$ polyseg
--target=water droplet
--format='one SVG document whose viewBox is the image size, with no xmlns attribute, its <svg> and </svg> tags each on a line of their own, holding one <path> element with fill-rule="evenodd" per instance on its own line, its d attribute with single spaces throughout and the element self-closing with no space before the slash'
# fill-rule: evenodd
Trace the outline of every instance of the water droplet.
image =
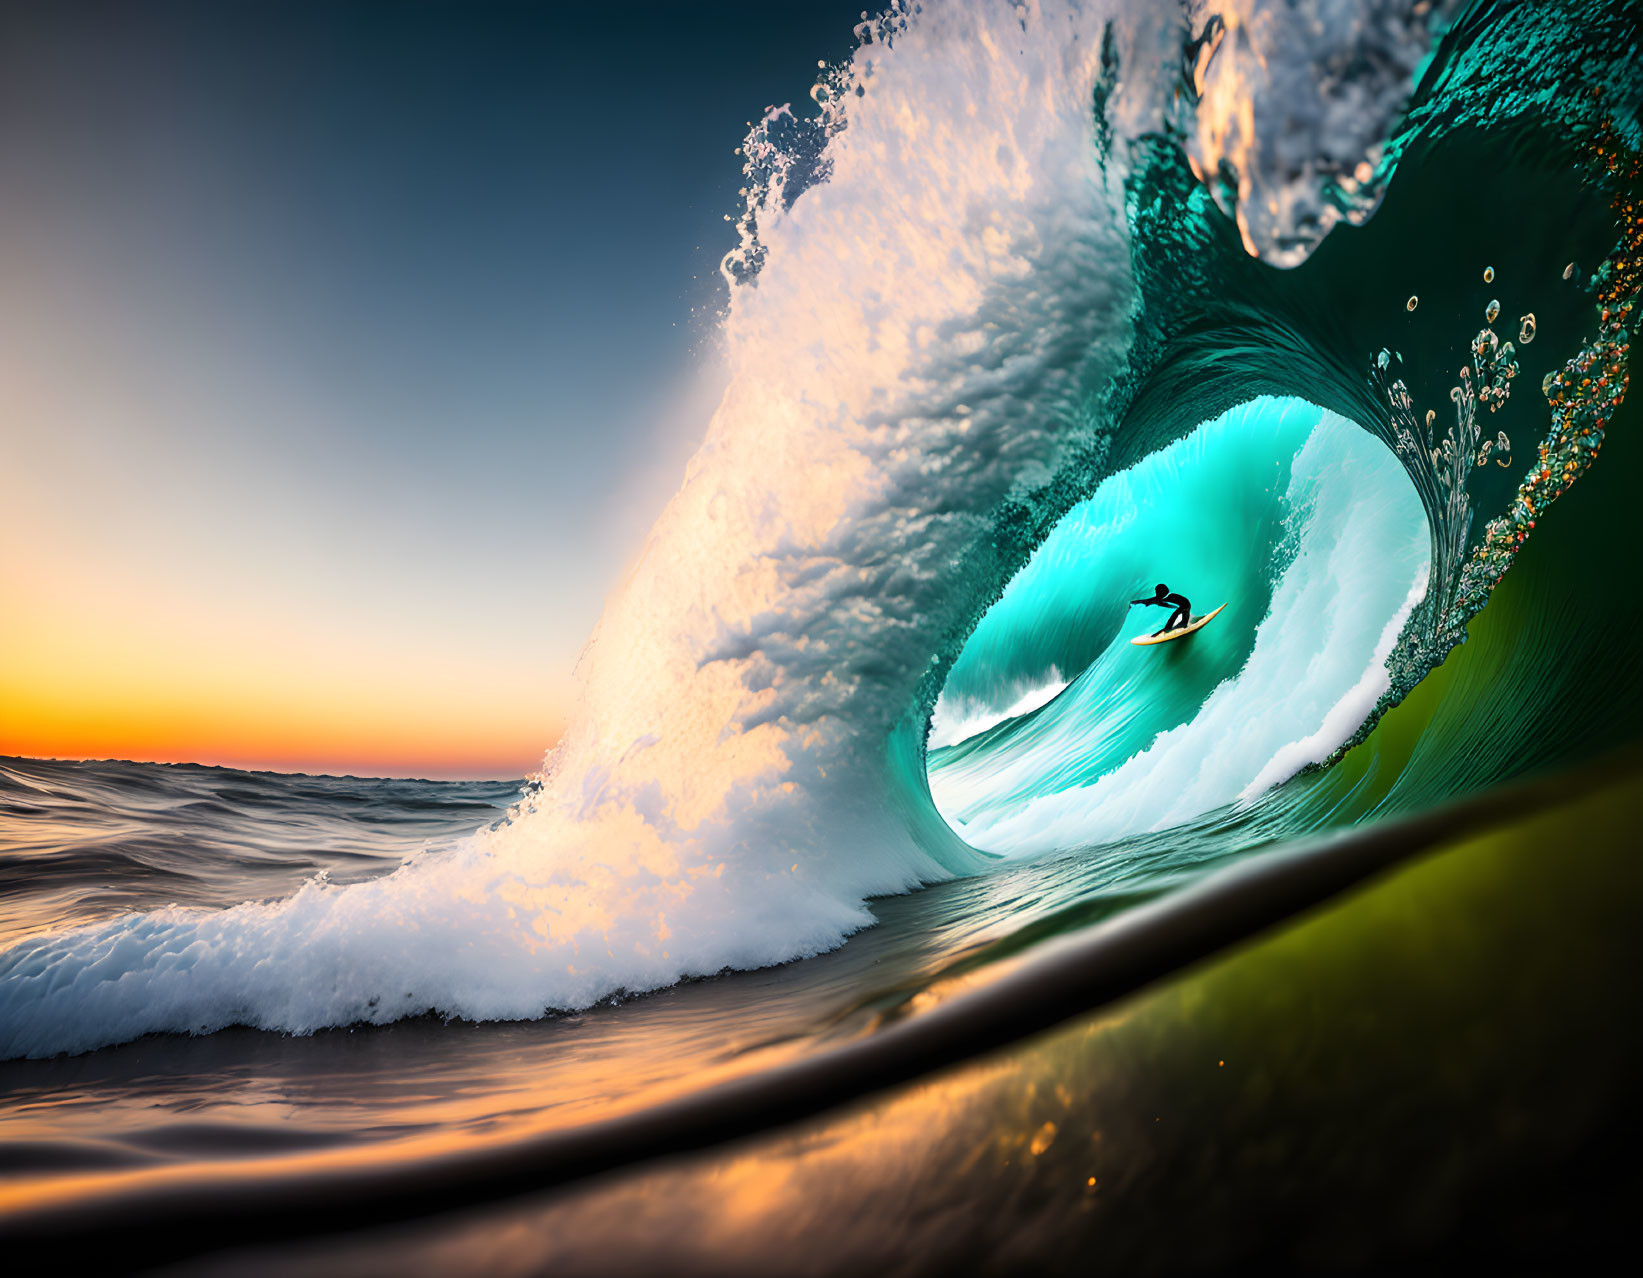
<svg viewBox="0 0 1643 1278">
<path fill-rule="evenodd" d="M 1491 300 L 1488 305 L 1485 313 L 1487 322 L 1491 324 L 1497 319 L 1500 311 L 1500 304 L 1498 300 Z"/>
<path fill-rule="evenodd" d="M 1487 283 L 1492 283 L 1495 277 L 1495 273 L 1492 266 L 1486 266 L 1483 273 L 1483 280 Z"/>
<path fill-rule="evenodd" d="M 1416 310 L 1419 302 L 1418 296 L 1411 294 L 1406 303 L 1406 310 L 1412 312 Z"/>
<path fill-rule="evenodd" d="M 1536 318 L 1532 312 L 1520 317 L 1519 344 L 1529 344 L 1534 340 L 1537 331 Z"/>
<path fill-rule="evenodd" d="M 1429 409 L 1426 414 L 1425 423 L 1429 431 L 1435 422 L 1436 414 L 1435 410 Z"/>
<path fill-rule="evenodd" d="M 1571 280 L 1575 271 L 1575 263 L 1572 261 L 1566 265 L 1562 274 L 1563 280 Z"/>
</svg>

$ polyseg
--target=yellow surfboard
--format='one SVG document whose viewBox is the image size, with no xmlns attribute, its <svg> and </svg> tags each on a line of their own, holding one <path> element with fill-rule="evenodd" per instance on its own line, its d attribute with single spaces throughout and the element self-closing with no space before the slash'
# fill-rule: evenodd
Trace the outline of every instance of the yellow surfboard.
<svg viewBox="0 0 1643 1278">
<path fill-rule="evenodd" d="M 1213 620 L 1228 605 L 1224 603 L 1210 613 L 1191 618 L 1187 624 L 1174 630 L 1161 633 L 1144 635 L 1131 639 L 1132 644 L 1139 646 L 1147 646 L 1167 642 L 1192 634 Z"/>
</svg>

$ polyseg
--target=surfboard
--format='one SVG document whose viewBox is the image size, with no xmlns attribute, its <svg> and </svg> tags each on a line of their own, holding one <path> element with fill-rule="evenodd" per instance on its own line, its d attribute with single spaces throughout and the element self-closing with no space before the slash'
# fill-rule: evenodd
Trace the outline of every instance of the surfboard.
<svg viewBox="0 0 1643 1278">
<path fill-rule="evenodd" d="M 1187 624 L 1174 630 L 1156 634 L 1150 634 L 1133 638 L 1131 643 L 1138 646 L 1147 646 L 1175 640 L 1194 633 L 1216 617 L 1227 606 L 1225 603 L 1209 613 L 1191 618 Z"/>
</svg>

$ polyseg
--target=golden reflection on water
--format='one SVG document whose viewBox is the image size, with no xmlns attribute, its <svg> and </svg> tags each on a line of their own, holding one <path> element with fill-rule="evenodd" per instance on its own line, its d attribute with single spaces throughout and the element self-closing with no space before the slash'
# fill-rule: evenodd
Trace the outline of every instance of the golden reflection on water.
<svg viewBox="0 0 1643 1278">
<path fill-rule="evenodd" d="M 168 1035 L 76 1058 L 0 1063 L 0 1145 L 69 1144 L 83 1150 L 97 1171 L 0 1169 L 0 1210 L 12 1210 L 147 1184 L 228 1177 L 306 1176 L 334 1168 L 417 1162 L 618 1117 L 774 1067 L 938 1007 L 1017 968 L 1020 958 L 995 961 L 937 979 L 930 963 L 996 940 L 997 925 L 976 930 L 975 913 L 1021 904 L 1011 875 L 950 885 L 946 913 L 936 904 L 940 891 L 885 904 L 893 910 L 929 910 L 938 922 L 956 909 L 975 936 L 964 946 L 941 927 L 874 930 L 852 947 L 809 961 L 807 982 L 793 981 L 791 968 L 734 973 L 579 1015 L 544 1021 L 479 1025 L 422 1020 L 296 1038 L 234 1028 L 198 1038 Z M 882 962 L 911 983 L 871 993 Z"/>
<path fill-rule="evenodd" d="M 635 1272 L 663 1263 L 674 1273 L 762 1273 L 776 1256 L 788 1273 L 836 1272 L 858 1265 L 909 1272 L 1086 1270 L 1097 1259 L 1114 1272 L 1205 1266 L 1279 1237 L 1286 1262 L 1330 1266 L 1422 1244 L 1482 1186 L 1504 1182 L 1538 1196 L 1557 1160 L 1611 1120 L 1613 1097 L 1631 1087 L 1643 1045 L 1617 981 L 1643 958 L 1634 918 L 1643 900 L 1643 868 L 1610 833 L 1635 827 L 1643 797 L 1625 785 L 1575 807 L 1453 846 L 1283 928 L 1032 1042 L 821 1119 L 722 1151 L 668 1161 L 539 1201 L 405 1230 L 362 1251 L 323 1253 L 366 1272 L 480 1269 L 492 1274 Z M 287 1272 L 314 1252 L 272 1256 L 270 1272 Z M 1597 836 L 1577 846 L 1560 836 L 1570 825 Z M 1492 1210 L 1521 1212 L 1509 1194 Z"/>
<path fill-rule="evenodd" d="M 1427 857 L 1299 920 L 1029 1043 L 763 1138 L 650 1165 L 530 1202 L 404 1227 L 353 1250 L 325 1241 L 326 1262 L 364 1272 L 636 1272 L 665 1262 L 673 1272 L 764 1273 L 773 1255 L 798 1274 L 901 1261 L 920 1271 L 1084 1264 L 1097 1253 L 1119 1272 L 1163 1256 L 1194 1265 L 1256 1237 L 1284 1236 L 1315 1263 L 1332 1263 L 1418 1231 L 1501 1167 L 1529 1174 L 1606 1121 L 1617 1087 L 1630 1089 L 1643 1044 L 1615 981 L 1639 968 L 1643 869 L 1619 834 L 1643 817 L 1643 791 L 1626 782 L 1595 797 Z M 406 1078 L 378 1068 L 367 1104 L 406 1123 L 406 1135 L 377 1144 L 256 1159 L 185 1160 L 175 1165 L 0 1183 L 0 1209 L 73 1199 L 141 1181 L 323 1176 L 393 1161 L 424 1160 L 627 1111 L 793 1058 L 816 1044 L 796 1038 L 718 1055 L 683 998 L 676 1020 L 657 1015 L 642 1046 L 616 1017 L 581 1038 L 505 1044 L 528 1027 L 485 1027 L 494 1049 L 457 1053 L 484 1064 L 454 1088 L 449 1063 L 433 1061 Z M 343 1092 L 307 1059 L 304 1071 L 265 1087 L 263 1113 L 309 1113 L 302 1087 Z M 273 1273 L 314 1263 L 315 1251 L 264 1256 Z M 64 1119 L 49 1102 L 38 1112 L 60 1137 Z M 100 1112 L 82 1090 L 88 1139 Z M 393 1030 L 361 1036 L 394 1053 Z M 335 1103 L 323 1121 L 345 1127 L 348 1107 Z M 18 1139 L 30 1118 L 25 1104 L 10 1117 Z M 463 1027 L 424 1027 L 459 1043 Z M 257 1055 L 271 1040 L 247 1035 Z"/>
</svg>

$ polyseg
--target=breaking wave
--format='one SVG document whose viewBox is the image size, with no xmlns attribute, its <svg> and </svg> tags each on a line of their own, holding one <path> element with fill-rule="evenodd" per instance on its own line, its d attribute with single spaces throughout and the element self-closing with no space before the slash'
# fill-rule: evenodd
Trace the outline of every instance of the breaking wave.
<svg viewBox="0 0 1643 1278">
<path fill-rule="evenodd" d="M 1637 237 L 1620 209 L 1637 118 L 1617 6 L 1237 2 L 1041 3 L 904 5 L 862 24 L 854 57 L 822 73 L 810 108 L 769 111 L 744 144 L 749 185 L 723 328 L 730 380 L 699 450 L 587 647 L 578 712 L 536 785 L 501 824 L 421 853 L 365 883 L 315 879 L 284 899 L 96 917 L 26 937 L 0 955 L 0 1055 L 52 1055 L 164 1031 L 205 1032 L 235 1023 L 294 1032 L 417 1014 L 522 1019 L 701 976 L 813 956 L 874 921 L 867 900 L 1028 855 L 1070 851 L 1252 803 L 1307 765 L 1330 762 L 1450 652 L 1553 500 L 1589 466 L 1623 388 Z M 1133 650 L 1125 600 L 1160 579 L 1227 613 L 1176 652 Z M 1546 195 L 1483 246 L 1468 201 L 1494 208 L 1508 178 Z"/>
</svg>

